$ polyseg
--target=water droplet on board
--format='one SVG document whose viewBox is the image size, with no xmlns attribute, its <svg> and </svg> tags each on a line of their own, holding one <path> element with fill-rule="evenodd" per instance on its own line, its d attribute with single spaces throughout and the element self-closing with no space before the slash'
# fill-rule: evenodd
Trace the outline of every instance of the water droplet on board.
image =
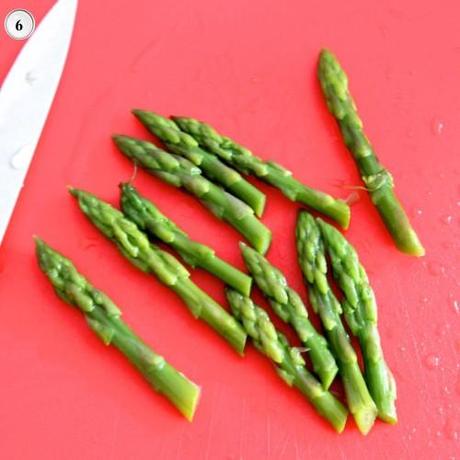
<svg viewBox="0 0 460 460">
<path fill-rule="evenodd" d="M 444 429 L 444 435 L 449 439 L 456 441 L 458 441 L 460 438 L 458 427 L 452 418 L 451 418 L 446 421 L 446 423 Z"/>
<path fill-rule="evenodd" d="M 441 217 L 441 222 L 447 225 L 449 225 L 451 224 L 453 220 L 453 216 L 451 215 L 445 215 Z"/>
<path fill-rule="evenodd" d="M 444 122 L 441 120 L 436 118 L 434 119 L 433 119 L 431 128 L 434 135 L 440 135 L 443 133 L 445 126 Z"/>
<path fill-rule="evenodd" d="M 452 306 L 454 310 L 457 314 L 460 314 L 460 301 L 456 299 L 455 298 L 452 302 Z"/>
<path fill-rule="evenodd" d="M 438 326 L 437 330 L 437 334 L 440 336 L 444 336 L 450 331 L 451 327 L 452 326 L 448 323 L 443 323 L 442 325 Z"/>
<path fill-rule="evenodd" d="M 433 355 L 429 355 L 425 360 L 425 364 L 427 368 L 433 369 L 439 367 L 440 361 L 440 360 L 439 356 Z"/>
<path fill-rule="evenodd" d="M 437 262 L 429 262 L 427 266 L 428 268 L 429 273 L 433 276 L 436 276 L 445 275 L 446 270 L 444 266 L 441 264 Z"/>
</svg>

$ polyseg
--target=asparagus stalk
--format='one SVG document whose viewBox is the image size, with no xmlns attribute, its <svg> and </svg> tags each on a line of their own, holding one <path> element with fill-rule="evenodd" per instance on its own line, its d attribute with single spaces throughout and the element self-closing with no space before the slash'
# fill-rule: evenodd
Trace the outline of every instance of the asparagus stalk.
<svg viewBox="0 0 460 460">
<path fill-rule="evenodd" d="M 192 420 L 199 400 L 200 392 L 200 387 L 188 379 L 168 363 L 137 336 L 121 318 L 121 312 L 109 298 L 102 292 L 96 289 L 84 276 L 79 273 L 71 261 L 50 247 L 43 241 L 36 238 L 36 252 L 40 267 L 53 286 L 58 296 L 67 303 L 76 307 L 82 312 L 89 326 L 105 345 L 113 345 L 138 369 L 154 390 L 168 398 L 171 402 L 188 420 Z"/>
<path fill-rule="evenodd" d="M 124 214 L 130 219 L 143 231 L 148 233 L 169 245 L 179 253 L 183 260 L 193 267 L 199 267 L 204 269 L 219 278 L 225 283 L 245 295 L 250 295 L 252 279 L 246 274 L 216 256 L 214 250 L 209 247 L 194 241 L 172 221 L 162 214 L 154 204 L 139 194 L 133 186 L 125 183 L 120 185 L 121 191 L 121 207 Z"/>
<path fill-rule="evenodd" d="M 183 188 L 193 195 L 217 217 L 226 221 L 242 234 L 254 248 L 263 253 L 267 251 L 271 241 L 271 231 L 254 216 L 252 209 L 240 200 L 214 184 L 201 175 L 201 170 L 185 158 L 165 152 L 149 142 L 139 140 L 125 136 L 114 136 L 114 141 L 121 151 L 129 158 L 157 177 L 174 186 Z"/>
<path fill-rule="evenodd" d="M 363 355 L 365 368 L 365 377 L 369 390 L 378 409 L 378 414 L 381 419 L 392 424 L 396 423 L 397 417 L 395 404 L 396 396 L 396 385 L 392 374 L 384 358 L 377 326 L 377 307 L 374 293 L 369 283 L 364 267 L 360 264 L 358 256 L 355 250 L 347 241 L 340 232 L 330 225 L 321 220 L 317 219 L 326 248 L 327 252 L 331 258 L 333 273 L 344 294 L 343 308 L 346 320 L 353 335 L 358 338 Z"/>
<path fill-rule="evenodd" d="M 405 253 L 416 256 L 423 256 L 425 251 L 409 221 L 408 217 L 394 191 L 394 184 L 392 175 L 379 161 L 370 143 L 363 130 L 363 125 L 357 111 L 355 103 L 348 89 L 348 79 L 335 56 L 327 50 L 323 50 L 320 55 L 318 70 L 318 75 L 329 110 L 336 119 L 340 127 L 345 144 L 353 156 L 362 178 L 373 202 L 399 250 Z"/>
<path fill-rule="evenodd" d="M 292 325 L 300 339 L 307 349 L 311 359 L 315 373 L 319 376 L 324 388 L 328 389 L 337 374 L 338 369 L 334 358 L 325 339 L 314 327 L 309 319 L 307 310 L 298 293 L 290 288 L 284 275 L 264 257 L 241 242 L 241 249 L 246 265 L 256 284 L 266 297 L 276 313 L 283 321 Z"/>
<path fill-rule="evenodd" d="M 131 263 L 144 272 L 155 275 L 159 281 L 168 287 L 181 297 L 194 317 L 203 320 L 225 339 L 238 353 L 242 354 L 245 346 L 246 334 L 236 320 L 217 303 L 189 279 L 190 274 L 182 264 L 174 257 L 148 241 L 147 236 L 131 221 L 124 217 L 122 213 L 109 204 L 102 201 L 90 193 L 72 188 L 70 191 L 73 196 L 77 198 L 80 208 L 89 219 L 108 239 L 115 243 L 119 250 Z"/>
<path fill-rule="evenodd" d="M 136 109 L 132 112 L 149 131 L 160 139 L 170 151 L 183 156 L 200 168 L 207 177 L 214 182 L 219 183 L 232 194 L 250 206 L 258 217 L 262 215 L 264 210 L 266 197 L 262 192 L 241 176 L 238 172 L 231 168 L 221 161 L 214 155 L 200 148 L 198 142 L 191 136 L 186 133 L 181 131 L 175 123 L 171 120 L 153 112 Z"/>
<path fill-rule="evenodd" d="M 265 311 L 253 303 L 251 299 L 227 288 L 226 293 L 234 315 L 242 324 L 247 333 L 251 338 L 256 348 L 274 362 L 278 373 L 288 385 L 296 387 L 311 403 L 319 414 L 327 420 L 339 433 L 343 431 L 347 417 L 347 410 L 329 391 L 325 390 L 312 374 L 308 371 L 298 349 L 290 346 L 285 336 L 276 330 L 273 324 Z"/>
<path fill-rule="evenodd" d="M 342 323 L 340 316 L 342 312 L 340 304 L 330 287 L 327 278 L 327 266 L 324 245 L 319 228 L 312 216 L 306 212 L 301 212 L 298 217 L 296 230 L 298 258 L 301 269 L 309 289 L 309 296 L 313 309 L 320 317 L 333 353 L 337 360 L 339 368 L 339 372 L 342 377 L 349 409 L 353 416 L 359 429 L 363 434 L 367 434 L 373 426 L 377 413 L 377 409 L 370 395 L 358 363 L 357 356 L 352 346 L 348 335 Z"/>
<path fill-rule="evenodd" d="M 279 189 L 290 200 L 301 203 L 335 220 L 344 228 L 348 228 L 350 217 L 350 209 L 346 203 L 320 191 L 315 190 L 303 184 L 292 176 L 291 172 L 275 162 L 265 161 L 254 155 L 247 149 L 227 137 L 221 135 L 209 125 L 192 118 L 182 117 L 172 117 L 173 121 L 179 126 L 181 130 L 193 136 L 200 145 L 225 161 L 244 174 L 251 174 Z"/>
</svg>

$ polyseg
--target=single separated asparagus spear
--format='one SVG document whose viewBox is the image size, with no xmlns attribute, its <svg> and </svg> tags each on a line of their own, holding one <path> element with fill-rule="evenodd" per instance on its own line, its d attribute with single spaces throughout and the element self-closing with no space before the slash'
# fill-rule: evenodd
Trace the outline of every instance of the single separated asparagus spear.
<svg viewBox="0 0 460 460">
<path fill-rule="evenodd" d="M 98 290 L 82 275 L 78 271 L 71 261 L 50 247 L 37 237 L 36 242 L 36 252 L 40 267 L 53 286 L 58 296 L 67 303 L 80 309 L 84 316 L 88 325 L 102 341 L 106 345 L 113 345 L 123 353 L 126 357 L 139 371 L 153 388 L 157 392 L 167 397 L 174 405 L 188 420 L 192 420 L 199 400 L 200 392 L 200 387 L 188 379 L 168 363 L 137 336 L 121 318 L 121 312 L 105 294 Z"/>
<path fill-rule="evenodd" d="M 367 434 L 373 425 L 377 414 L 377 409 L 370 395 L 358 363 L 357 356 L 352 346 L 348 335 L 342 323 L 340 316 L 342 312 L 340 304 L 330 287 L 327 278 L 327 267 L 324 244 L 321 237 L 321 233 L 317 224 L 312 216 L 306 212 L 301 212 L 298 217 L 296 231 L 298 258 L 301 269 L 308 286 L 309 296 L 313 309 L 320 317 L 333 353 L 337 360 L 344 386 L 348 405 L 359 429 L 363 434 Z"/>
<path fill-rule="evenodd" d="M 251 174 L 276 187 L 290 200 L 301 203 L 326 215 L 338 222 L 344 228 L 348 228 L 350 217 L 350 209 L 346 203 L 320 191 L 315 190 L 303 184 L 292 176 L 291 172 L 275 162 L 265 161 L 254 155 L 247 149 L 227 137 L 221 135 L 209 125 L 192 118 L 182 117 L 171 117 L 180 129 L 194 137 L 203 147 L 221 158 L 244 174 Z"/>
<path fill-rule="evenodd" d="M 381 419 L 392 424 L 396 423 L 397 417 L 395 404 L 396 396 L 396 385 L 392 374 L 384 359 L 377 327 L 377 307 L 374 293 L 370 285 L 364 268 L 360 263 L 356 251 L 347 241 L 340 232 L 330 225 L 320 219 L 317 219 L 325 244 L 327 252 L 331 258 L 333 273 L 344 294 L 343 307 L 346 320 L 353 335 L 358 338 L 364 359 L 365 377 L 369 390 L 378 409 L 378 414 Z"/>
<path fill-rule="evenodd" d="M 235 316 L 242 324 L 244 328 L 253 341 L 256 348 L 274 362 L 278 373 L 288 385 L 296 387 L 312 404 L 320 415 L 326 419 L 339 433 L 343 431 L 347 417 L 347 410 L 329 391 L 325 390 L 313 375 L 307 369 L 298 349 L 290 346 L 285 336 L 276 330 L 273 324 L 265 311 L 253 303 L 251 299 L 227 288 L 226 295 Z"/>
<path fill-rule="evenodd" d="M 249 296 L 252 283 L 251 277 L 219 258 L 211 248 L 190 239 L 188 235 L 173 222 L 160 212 L 154 204 L 139 194 L 137 190 L 129 184 L 125 183 L 120 185 L 121 191 L 121 207 L 124 214 L 135 223 L 142 230 L 147 232 L 174 248 L 187 263 L 193 267 L 201 267 L 222 280 L 228 285 L 245 295 Z"/>
<path fill-rule="evenodd" d="M 114 136 L 115 143 L 126 156 L 155 176 L 176 187 L 182 187 L 195 196 L 217 217 L 226 221 L 242 234 L 252 246 L 262 253 L 266 253 L 271 241 L 271 231 L 255 217 L 252 209 L 240 200 L 222 189 L 202 176 L 200 169 L 183 157 L 168 153 L 160 149 L 151 143 L 124 136 Z"/>
<path fill-rule="evenodd" d="M 204 321 L 229 342 L 238 353 L 242 354 L 245 346 L 246 334 L 236 320 L 224 309 L 189 279 L 190 274 L 182 264 L 174 257 L 148 241 L 147 236 L 139 230 L 135 223 L 129 220 L 118 210 L 89 193 L 82 190 L 70 189 L 70 193 L 77 198 L 80 208 L 93 224 L 109 239 L 116 244 L 119 250 L 131 263 L 144 272 L 155 275 L 162 283 L 179 295 L 186 304 L 193 316 Z"/>
<path fill-rule="evenodd" d="M 149 131 L 160 139 L 171 152 L 176 153 L 183 156 L 199 167 L 208 178 L 215 182 L 220 184 L 226 189 L 234 195 L 250 206 L 258 217 L 262 215 L 264 210 L 266 197 L 262 192 L 241 176 L 238 172 L 231 168 L 221 161 L 214 155 L 200 148 L 198 142 L 191 136 L 179 129 L 175 122 L 167 118 L 161 116 L 153 112 L 136 109 L 132 112 Z"/>
<path fill-rule="evenodd" d="M 370 143 L 363 130 L 363 125 L 357 111 L 355 103 L 348 89 L 348 78 L 334 55 L 327 50 L 323 50 L 320 55 L 318 70 L 318 75 L 329 110 L 336 119 L 340 127 L 345 144 L 353 156 L 360 173 L 373 202 L 399 250 L 405 253 L 416 256 L 423 256 L 425 251 L 406 214 L 399 200 L 394 192 L 393 176 L 379 161 Z"/>
<path fill-rule="evenodd" d="M 284 321 L 292 325 L 300 339 L 307 349 L 311 359 L 315 373 L 319 376 L 324 388 L 328 389 L 337 374 L 338 369 L 334 358 L 324 337 L 314 328 L 309 319 L 307 310 L 299 295 L 289 286 L 283 274 L 264 257 L 241 242 L 240 247 L 247 267 L 257 285 L 266 297 L 276 314 Z"/>
</svg>

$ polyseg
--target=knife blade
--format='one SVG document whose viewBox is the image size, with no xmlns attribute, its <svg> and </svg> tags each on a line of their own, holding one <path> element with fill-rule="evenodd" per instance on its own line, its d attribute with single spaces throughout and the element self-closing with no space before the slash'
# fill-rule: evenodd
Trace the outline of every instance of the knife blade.
<svg viewBox="0 0 460 460">
<path fill-rule="evenodd" d="M 18 197 L 23 185 L 26 174 L 44 126 L 58 86 L 67 56 L 74 24 L 78 0 L 58 0 L 45 16 L 31 37 L 23 47 L 6 77 L 0 91 L 0 246 Z"/>
</svg>

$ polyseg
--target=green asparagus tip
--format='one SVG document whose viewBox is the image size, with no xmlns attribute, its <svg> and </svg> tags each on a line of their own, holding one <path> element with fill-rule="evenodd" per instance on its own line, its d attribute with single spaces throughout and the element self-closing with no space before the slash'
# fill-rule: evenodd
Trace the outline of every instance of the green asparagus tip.
<svg viewBox="0 0 460 460">
<path fill-rule="evenodd" d="M 37 250 L 41 248 L 45 245 L 44 241 L 39 237 L 37 235 L 33 235 L 33 239 L 35 243 L 36 248 Z"/>
<path fill-rule="evenodd" d="M 128 151 L 127 149 L 129 145 L 131 145 L 133 138 L 128 136 L 116 134 L 112 136 L 112 139 L 115 144 L 121 151 L 126 153 Z"/>
<path fill-rule="evenodd" d="M 159 119 L 163 120 L 163 117 L 159 116 L 155 113 L 150 111 L 148 111 L 141 109 L 134 109 L 133 108 L 132 113 L 142 124 L 149 126 L 148 125 L 153 122 L 158 122 L 158 118 Z"/>
<path fill-rule="evenodd" d="M 68 185 L 67 188 L 70 194 L 75 197 L 78 197 L 79 193 L 79 190 L 75 188 L 72 186 Z"/>
<path fill-rule="evenodd" d="M 333 53 L 328 49 L 327 48 L 323 48 L 320 53 L 319 58 L 320 65 L 337 67 L 338 63 L 337 59 Z"/>
<path fill-rule="evenodd" d="M 140 117 L 147 113 L 145 110 L 134 108 L 136 109 L 132 109 L 131 112 L 132 114 L 139 118 Z"/>
</svg>

